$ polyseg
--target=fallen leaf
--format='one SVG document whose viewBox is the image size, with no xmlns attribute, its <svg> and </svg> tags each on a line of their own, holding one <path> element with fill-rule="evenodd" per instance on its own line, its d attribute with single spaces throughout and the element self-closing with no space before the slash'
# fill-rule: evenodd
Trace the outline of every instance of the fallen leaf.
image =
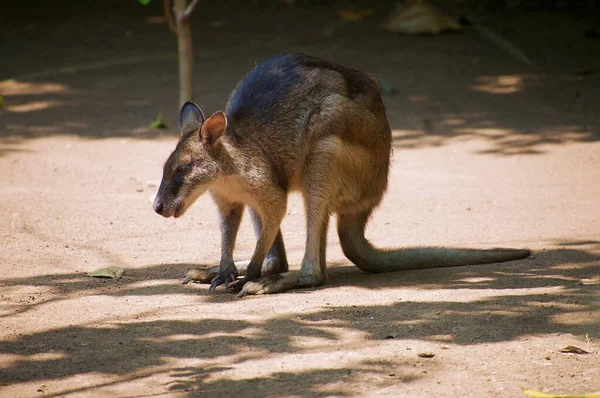
<svg viewBox="0 0 600 398">
<path fill-rule="evenodd" d="M 424 0 L 407 0 L 392 11 L 384 20 L 381 25 L 381 28 L 387 31 L 397 33 L 418 35 L 425 34 L 437 34 L 443 31 L 451 30 L 454 31 L 461 31 L 462 27 L 458 21 L 451 17 L 443 13 L 438 9 L 428 3 Z"/>
<path fill-rule="evenodd" d="M 159 114 L 155 120 L 150 124 L 150 128 L 161 129 L 167 129 L 168 127 L 165 123 L 162 114 L 159 113 Z"/>
<path fill-rule="evenodd" d="M 436 355 L 434 353 L 430 352 L 422 352 L 417 354 L 419 357 L 426 358 L 432 358 Z"/>
<path fill-rule="evenodd" d="M 590 353 L 580 348 L 575 346 L 570 345 L 568 346 L 563 348 L 559 350 L 562 353 L 571 353 L 583 355 L 584 354 L 588 354 Z"/>
<path fill-rule="evenodd" d="M 362 10 L 351 10 L 343 9 L 337 11 L 338 15 L 344 20 L 350 22 L 355 22 L 360 20 L 366 17 L 372 16 L 374 14 L 374 10 L 370 9 Z"/>
<path fill-rule="evenodd" d="M 100 278 L 115 278 L 117 279 L 123 276 L 125 272 L 121 267 L 114 266 L 99 268 L 94 271 L 88 273 L 89 276 Z"/>
</svg>

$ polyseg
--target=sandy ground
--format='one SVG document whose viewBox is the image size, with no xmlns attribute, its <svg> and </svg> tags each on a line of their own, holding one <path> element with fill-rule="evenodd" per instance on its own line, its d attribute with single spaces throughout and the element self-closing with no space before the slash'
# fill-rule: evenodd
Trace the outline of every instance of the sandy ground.
<svg viewBox="0 0 600 398">
<path fill-rule="evenodd" d="M 402 38 L 378 31 L 375 19 L 330 30 L 335 10 L 316 6 L 293 10 L 278 8 L 232 13 L 226 8 L 211 8 L 195 15 L 197 101 L 207 113 L 221 108 L 238 79 L 258 61 L 276 53 L 300 51 L 322 56 L 383 76 L 399 92 L 384 99 L 395 138 L 389 193 L 370 224 L 367 236 L 381 246 L 443 245 L 453 247 L 530 247 L 535 256 L 511 263 L 366 276 L 344 258 L 333 229 L 329 237 L 330 284 L 319 288 L 240 299 L 223 290 L 210 293 L 205 285 L 178 284 L 188 268 L 219 263 L 219 239 L 215 206 L 203 196 L 181 220 L 163 219 L 152 212 L 151 201 L 163 162 L 177 140 L 177 82 L 174 40 L 160 20 L 160 9 L 134 5 L 60 15 L 3 16 L 0 73 L 0 91 L 6 106 L 0 118 L 0 393 L 6 397 L 107 396 L 311 397 L 316 396 L 519 397 L 523 387 L 556 393 L 582 393 L 600 390 L 600 176 L 600 101 L 600 39 L 586 39 L 581 32 L 592 25 L 592 18 L 551 14 L 499 16 L 488 23 L 521 46 L 542 67 L 537 71 L 517 62 L 474 32 L 433 37 Z M 301 201 L 293 196 L 282 228 L 293 269 L 299 267 L 304 247 L 304 219 Z M 121 280 L 98 280 L 85 275 L 96 267 L 117 265 L 127 270 Z M 255 239 L 245 218 L 235 256 L 243 260 L 251 254 Z M 171 129 L 161 132 L 147 127 L 160 111 Z M 585 356 L 558 352 L 570 344 L 591 352 Z"/>
</svg>

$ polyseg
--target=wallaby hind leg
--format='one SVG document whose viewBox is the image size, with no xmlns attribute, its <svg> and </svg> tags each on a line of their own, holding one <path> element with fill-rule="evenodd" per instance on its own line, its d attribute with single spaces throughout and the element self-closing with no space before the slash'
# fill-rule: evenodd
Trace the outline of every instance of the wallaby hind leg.
<svg viewBox="0 0 600 398">
<path fill-rule="evenodd" d="M 274 190 L 264 195 L 271 200 L 267 202 L 259 203 L 260 208 L 254 208 L 260 219 L 261 227 L 255 250 L 253 255 L 248 265 L 246 275 L 243 279 L 236 282 L 233 287 L 234 290 L 241 290 L 240 295 L 245 295 L 244 290 L 246 284 L 261 278 L 262 267 L 264 261 L 272 247 L 280 230 L 281 222 L 285 214 L 287 203 L 287 196 L 286 192 L 279 190 Z"/>
<path fill-rule="evenodd" d="M 288 263 L 281 229 L 279 229 L 276 238 L 265 259 L 261 271 L 261 276 L 266 276 L 279 273 L 287 272 L 289 267 Z M 249 210 L 253 223 L 253 228 L 258 239 L 262 226 L 260 218 L 256 212 L 250 207 Z M 246 269 L 250 262 L 250 260 L 235 261 L 235 265 L 238 271 L 238 275 L 242 276 L 246 274 Z"/>
<path fill-rule="evenodd" d="M 321 285 L 327 281 L 326 258 L 327 231 L 330 217 L 325 199 L 320 191 L 320 187 L 312 186 L 304 195 L 306 214 L 307 232 L 305 254 L 303 259 L 299 277 L 296 283 L 296 287 L 311 287 Z"/>
<path fill-rule="evenodd" d="M 281 229 L 279 229 L 276 238 L 267 255 L 263 263 L 261 274 L 263 276 L 279 273 L 286 272 L 288 271 L 288 263 Z M 260 218 L 254 209 L 248 208 L 253 222 L 253 226 L 258 239 L 262 228 L 262 223 Z M 249 260 L 247 261 L 240 261 L 239 263 L 243 266 L 248 264 Z M 238 262 L 236 262 L 236 266 L 238 266 Z"/>
<path fill-rule="evenodd" d="M 298 276 L 298 272 L 287 272 L 288 266 L 281 230 L 279 229 L 271 247 L 263 262 L 262 277 L 258 279 L 249 279 L 245 278 L 241 283 L 242 288 L 238 295 L 240 297 L 251 294 L 264 294 L 280 292 L 291 289 L 293 287 Z M 251 210 L 253 215 L 255 230 L 262 235 L 264 221 L 255 211 Z M 278 226 L 280 225 L 281 220 L 280 218 Z M 282 272 L 275 272 L 280 269 Z M 281 218 L 284 218 L 282 213 Z"/>
<path fill-rule="evenodd" d="M 307 244 L 305 254 L 300 272 L 296 271 L 274 274 L 246 283 L 241 291 L 238 295 L 240 297 L 251 294 L 264 294 L 277 293 L 300 287 L 310 287 L 317 286 L 326 282 L 327 277 L 326 270 L 326 245 L 327 229 L 329 217 L 325 204 L 321 202 L 321 206 L 316 206 L 313 200 L 307 200 L 306 210 L 307 214 Z"/>
<path fill-rule="evenodd" d="M 305 253 L 300 272 L 288 272 L 267 276 L 255 281 L 247 283 L 239 294 L 240 297 L 250 294 L 262 294 L 277 293 L 299 287 L 313 287 L 325 283 L 327 279 L 326 264 L 326 243 L 329 214 L 328 203 L 334 184 L 331 180 L 330 174 L 326 171 L 330 170 L 330 163 L 326 153 L 321 156 L 316 156 L 304 172 L 303 196 L 305 204 L 307 231 Z"/>
</svg>

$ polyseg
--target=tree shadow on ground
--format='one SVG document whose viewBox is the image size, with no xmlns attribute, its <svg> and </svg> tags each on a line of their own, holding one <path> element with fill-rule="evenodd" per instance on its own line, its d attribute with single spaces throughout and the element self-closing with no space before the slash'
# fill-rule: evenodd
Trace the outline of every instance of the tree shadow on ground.
<svg viewBox="0 0 600 398">
<path fill-rule="evenodd" d="M 374 378 L 377 387 L 386 387 L 386 383 L 409 382 L 430 375 L 415 371 L 415 366 L 423 366 L 431 372 L 435 371 L 435 363 L 426 364 L 414 357 L 383 358 L 375 363 L 348 360 L 322 364 L 323 369 L 278 372 L 267 366 L 265 372 L 242 378 L 230 378 L 229 373 L 239 364 L 253 362 L 258 370 L 262 361 L 278 361 L 278 354 L 292 354 L 296 357 L 343 352 L 342 333 L 359 332 L 366 340 L 381 341 L 390 339 L 421 340 L 425 342 L 465 345 L 509 341 L 532 335 L 568 333 L 599 338 L 600 328 L 597 271 L 599 242 L 592 242 L 592 251 L 577 248 L 591 242 L 562 242 L 566 248 L 537 253 L 535 258 L 509 263 L 374 275 L 367 275 L 344 266 L 334 267 L 330 273 L 330 284 L 317 290 L 348 286 L 380 291 L 382 295 L 398 294 L 407 289 L 424 292 L 436 289 L 436 299 L 399 300 L 381 305 L 361 304 L 338 306 L 331 303 L 308 312 L 289 312 L 278 315 L 265 315 L 261 321 L 226 319 L 192 314 L 189 320 L 139 319 L 121 319 L 85 325 L 69 326 L 17 336 L 0 342 L 0 353 L 16 357 L 0 374 L 0 384 L 8 384 L 65 378 L 79 374 L 99 373 L 115 376 L 118 380 L 110 383 L 118 384 L 166 372 L 176 380 L 163 387 L 171 391 L 228 396 L 260 386 L 262 396 L 280 396 L 284 394 L 303 396 L 339 395 L 344 396 L 361 395 L 350 387 L 364 378 Z M 149 287 L 138 282 L 167 276 L 178 277 L 189 264 L 160 264 L 136 270 L 130 276 L 113 283 L 94 280 L 77 274 L 1 280 L 0 287 L 5 290 L 27 286 L 49 287 L 54 294 L 49 300 L 13 305 L 3 317 L 21 315 L 32 309 L 54 301 L 67 300 L 87 295 L 126 297 L 140 295 L 159 302 L 161 296 L 179 294 L 190 295 L 190 307 L 229 302 L 233 305 L 240 299 L 227 292 L 208 292 L 206 287 L 188 288 L 171 282 Z M 201 365 L 177 369 L 169 369 L 169 358 L 193 360 Z M 281 300 L 295 300 L 298 294 L 318 294 L 305 290 L 281 294 Z M 297 338 L 315 338 L 309 346 L 298 345 Z M 257 309 L 268 296 L 250 298 Z M 71 391 L 61 391 L 58 395 L 99 387 L 93 386 Z"/>
</svg>

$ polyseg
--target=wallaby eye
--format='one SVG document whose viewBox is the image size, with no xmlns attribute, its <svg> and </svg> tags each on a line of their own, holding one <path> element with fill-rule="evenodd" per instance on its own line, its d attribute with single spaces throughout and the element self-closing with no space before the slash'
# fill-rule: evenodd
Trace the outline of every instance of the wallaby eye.
<svg viewBox="0 0 600 398">
<path fill-rule="evenodd" d="M 175 170 L 176 173 L 180 174 L 184 174 L 190 171 L 192 167 L 191 163 L 185 163 L 187 164 L 182 164 L 178 166 Z"/>
</svg>

